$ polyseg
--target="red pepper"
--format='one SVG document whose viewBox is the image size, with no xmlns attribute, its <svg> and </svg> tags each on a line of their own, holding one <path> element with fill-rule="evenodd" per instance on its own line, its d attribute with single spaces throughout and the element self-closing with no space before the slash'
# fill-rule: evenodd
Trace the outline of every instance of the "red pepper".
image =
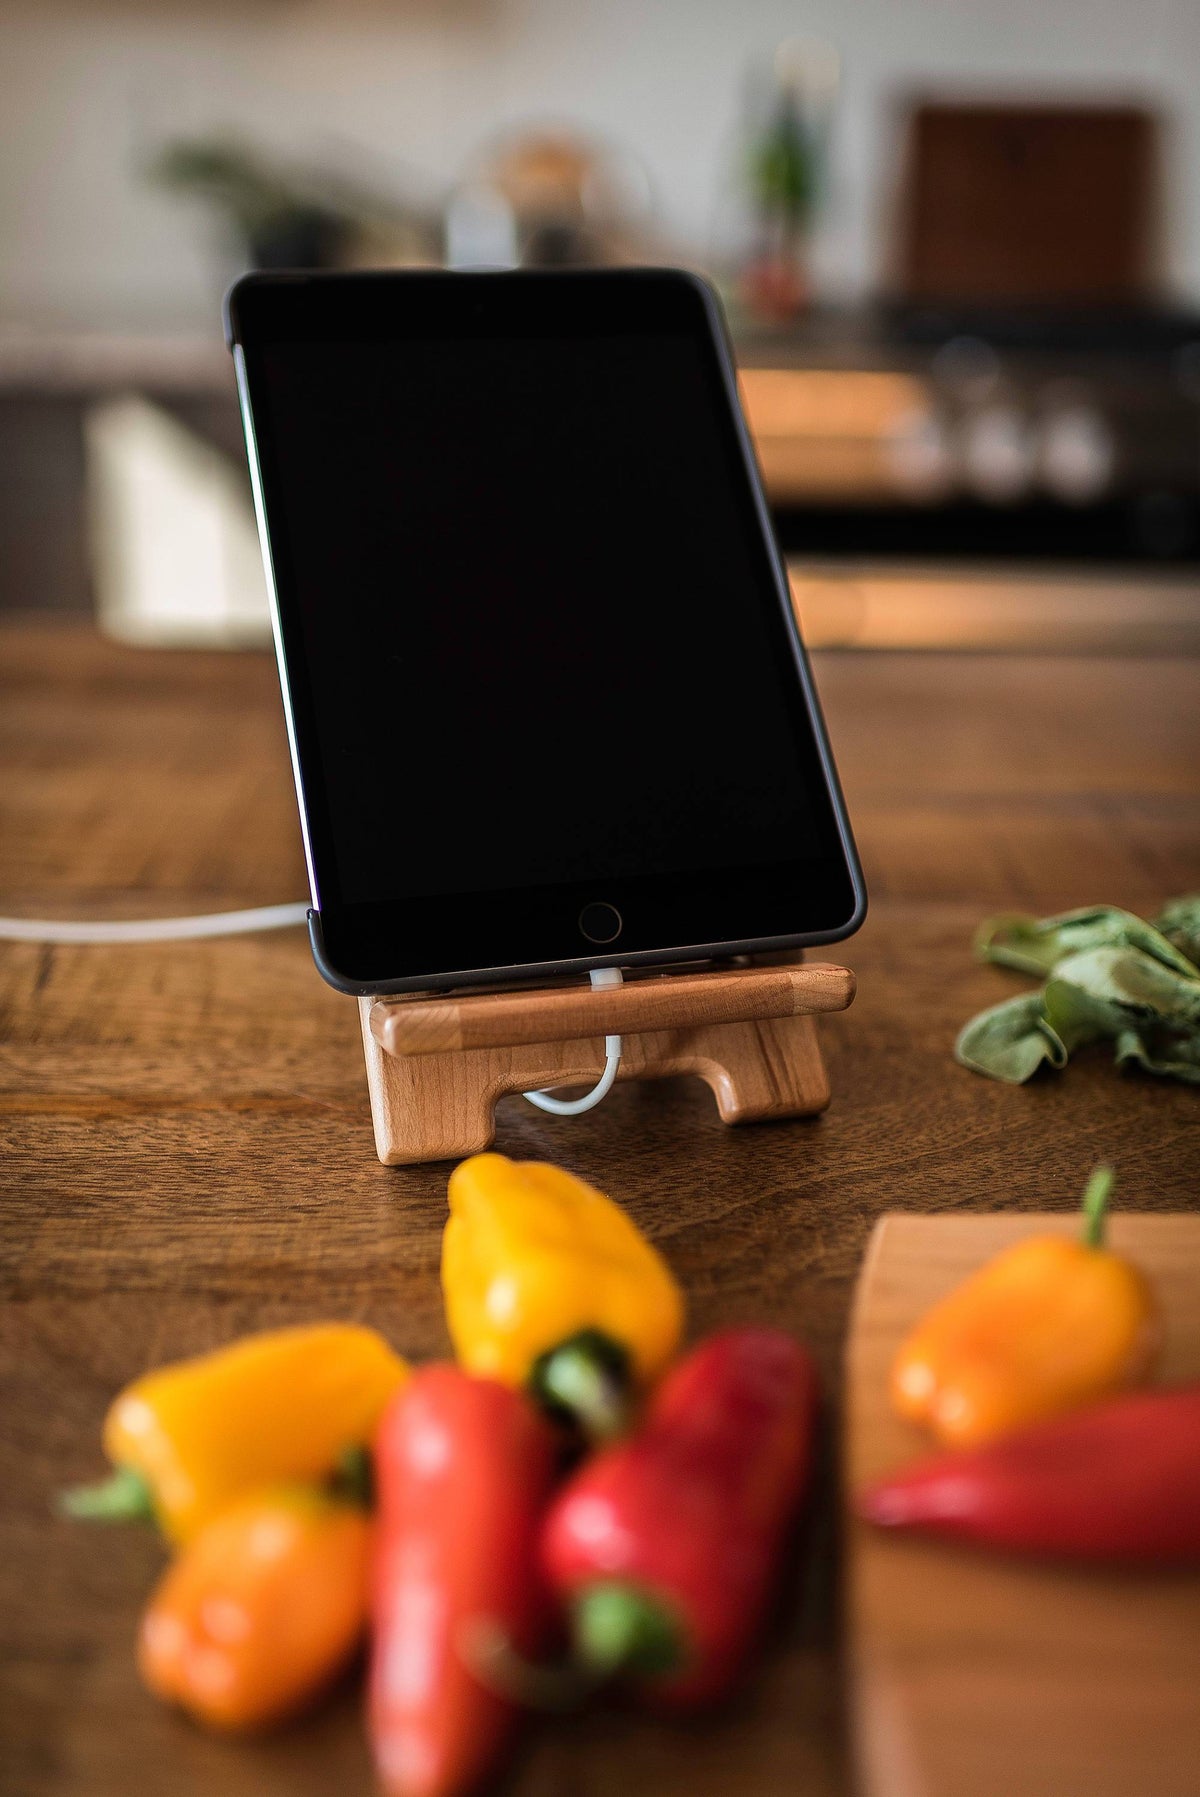
<svg viewBox="0 0 1200 1797">
<path fill-rule="evenodd" d="M 774 1330 L 745 1328 L 723 1331 L 696 1347 L 659 1386 L 639 1433 L 588 1460 L 558 1496 L 547 1517 L 542 1552 L 552 1583 L 571 1608 L 576 1657 L 595 1671 L 638 1675 L 646 1695 L 670 1708 L 695 1706 L 725 1691 L 737 1674 L 764 1610 L 785 1530 L 806 1485 L 812 1454 L 818 1383 L 810 1357 L 795 1341 Z"/>
<path fill-rule="evenodd" d="M 1073 1559 L 1169 1564 L 1200 1560 L 1200 1389 L 1199 1385 L 1126 1395 L 1011 1433 L 978 1450 L 941 1454 L 868 1488 L 858 1500 L 859 1514 L 877 1524 L 1018 1553 Z"/>
<path fill-rule="evenodd" d="M 369 1702 L 372 1745 L 383 1788 L 391 1797 L 446 1797 L 470 1789 L 500 1755 L 512 1734 L 514 1707 L 478 1681 L 468 1665 L 470 1629 L 484 1623 L 501 1631 L 524 1654 L 536 1653 L 544 1642 L 550 1602 L 538 1564 L 538 1531 L 555 1471 L 557 1450 L 552 1431 L 524 1394 L 439 1363 L 417 1372 L 384 1414 L 375 1445 L 378 1514 Z"/>
</svg>

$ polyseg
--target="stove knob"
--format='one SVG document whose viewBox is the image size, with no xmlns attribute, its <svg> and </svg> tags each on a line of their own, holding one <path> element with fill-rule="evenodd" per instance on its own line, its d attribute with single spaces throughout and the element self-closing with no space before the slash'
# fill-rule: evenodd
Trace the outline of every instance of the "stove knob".
<svg viewBox="0 0 1200 1797">
<path fill-rule="evenodd" d="M 1116 447 L 1112 431 L 1103 415 L 1095 407 L 1080 405 L 1055 411 L 1043 422 L 1039 450 L 1040 471 L 1045 486 L 1056 498 L 1068 504 L 1083 505 L 1099 501 L 1110 486 L 1116 461 Z"/>
<path fill-rule="evenodd" d="M 1010 504 L 1022 498 L 1032 484 L 1036 469 L 1036 444 L 1023 414 L 1013 406 L 996 404 L 982 408 L 964 421 L 961 454 L 965 484 L 978 497 L 993 504 Z"/>
</svg>

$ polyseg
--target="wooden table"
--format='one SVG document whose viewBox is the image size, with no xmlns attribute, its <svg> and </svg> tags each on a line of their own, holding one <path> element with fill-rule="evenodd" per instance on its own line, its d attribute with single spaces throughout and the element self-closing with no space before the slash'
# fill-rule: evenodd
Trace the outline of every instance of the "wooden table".
<svg viewBox="0 0 1200 1797">
<path fill-rule="evenodd" d="M 446 1351 L 436 1276 L 447 1169 L 385 1170 L 374 1160 L 355 1007 L 319 982 L 300 931 L 275 936 L 146 949 L 0 947 L 2 1180 L 0 1254 L 0 1626 L 3 1642 L 0 1790 L 21 1797 L 229 1797 L 368 1792 L 369 1773 L 351 1688 L 297 1729 L 250 1747 L 208 1739 L 140 1693 L 130 1651 L 138 1610 L 161 1556 L 146 1533 L 97 1532 L 51 1519 L 51 1493 L 99 1469 L 97 1427 L 112 1391 L 147 1364 L 208 1348 L 243 1330 L 325 1316 L 365 1318 L 416 1357 Z M 1200 662 L 851 654 L 820 658 L 817 673 L 871 888 L 871 919 L 844 955 L 860 976 L 854 1009 L 822 1024 L 835 1098 L 821 1121 L 726 1131 L 701 1085 L 622 1086 L 590 1116 L 557 1121 L 513 1099 L 500 1109 L 500 1148 L 563 1161 L 619 1197 L 665 1249 L 688 1291 L 695 1330 L 743 1317 L 803 1331 L 836 1393 L 847 1302 L 869 1226 L 883 1209 L 1070 1208 L 1093 1161 L 1115 1159 L 1127 1207 L 1187 1209 L 1200 1191 L 1196 1091 L 1117 1074 L 1100 1054 L 1021 1091 L 968 1075 L 949 1055 L 957 1025 L 1014 985 L 969 958 L 970 931 L 984 912 L 1109 900 L 1146 912 L 1200 880 Z M 302 897 L 301 854 L 274 671 L 266 657 L 134 652 L 104 644 L 81 627 L 8 625 L 0 633 L 0 909 L 32 915 L 153 915 Z M 537 1730 L 511 1785 L 523 1797 L 844 1792 L 829 1505 L 819 1508 L 817 1551 L 785 1581 L 767 1660 L 731 1712 L 684 1730 L 605 1708 Z"/>
</svg>

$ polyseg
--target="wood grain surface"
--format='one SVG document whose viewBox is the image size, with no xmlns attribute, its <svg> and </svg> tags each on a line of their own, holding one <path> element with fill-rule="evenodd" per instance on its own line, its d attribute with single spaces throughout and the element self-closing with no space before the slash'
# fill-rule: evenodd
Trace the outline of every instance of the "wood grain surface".
<svg viewBox="0 0 1200 1797">
<path fill-rule="evenodd" d="M 147 1364 L 209 1347 L 244 1329 L 328 1316 L 363 1317 L 415 1356 L 446 1352 L 437 1281 L 445 1168 L 385 1169 L 374 1156 L 356 1005 L 321 984 L 301 933 L 147 948 L 0 946 L 0 1281 L 0 1787 L 7 1797 L 303 1797 L 370 1790 L 353 1688 L 293 1731 L 248 1747 L 207 1738 L 141 1694 L 130 1652 L 139 1609 L 162 1556 L 139 1531 L 96 1534 L 51 1518 L 50 1494 L 99 1468 L 98 1425 L 112 1392 Z M 1127 1204 L 1174 1211 L 1194 1203 L 1199 1163 L 1196 1091 L 1117 1074 L 1099 1053 L 1024 1090 L 994 1085 L 955 1066 L 949 1050 L 961 1021 L 1021 983 L 970 961 L 969 935 L 984 912 L 1109 900 L 1147 911 L 1200 880 L 1198 662 L 849 654 L 817 658 L 817 676 L 872 893 L 868 924 L 840 953 L 859 976 L 855 1005 L 819 1025 L 834 1096 L 821 1119 L 726 1130 L 699 1082 L 627 1083 L 586 1117 L 555 1120 L 512 1097 L 498 1108 L 501 1150 L 560 1161 L 616 1195 L 668 1255 L 688 1291 L 692 1330 L 752 1317 L 800 1330 L 815 1347 L 836 1404 L 848 1299 L 870 1226 L 882 1212 L 1073 1208 L 1082 1170 L 1104 1154 L 1121 1167 Z M 305 880 L 275 674 L 267 657 L 123 651 L 76 627 L 6 625 L 0 632 L 0 891 L 3 911 L 33 915 L 149 916 L 303 898 Z M 535 1730 L 508 1787 L 522 1797 L 609 1797 L 609 1793 L 840 1797 L 848 1789 L 838 1674 L 831 1504 L 820 1502 L 811 1528 L 818 1547 L 783 1580 L 768 1650 L 737 1704 L 689 1728 L 648 1721 L 613 1705 Z"/>
<path fill-rule="evenodd" d="M 847 1526 L 850 1699 L 863 1797 L 1122 1797 L 1145 1791 L 1160 1797 L 1194 1797 L 1200 1728 L 1200 1572 L 1147 1573 L 1052 1567 L 890 1537 L 851 1518 Z M 901 1341 L 928 1308 L 994 1255 L 1035 1229 L 1069 1233 L 1078 1225 L 1065 1218 L 892 1216 L 876 1225 L 854 1303 L 847 1355 L 845 1470 L 848 1495 L 931 1450 L 927 1436 L 892 1413 L 887 1396 L 889 1369 Z M 1109 1243 L 1146 1273 L 1162 1311 L 1165 1346 L 1155 1375 L 1165 1383 L 1200 1379 L 1200 1215 L 1114 1216 Z"/>
</svg>

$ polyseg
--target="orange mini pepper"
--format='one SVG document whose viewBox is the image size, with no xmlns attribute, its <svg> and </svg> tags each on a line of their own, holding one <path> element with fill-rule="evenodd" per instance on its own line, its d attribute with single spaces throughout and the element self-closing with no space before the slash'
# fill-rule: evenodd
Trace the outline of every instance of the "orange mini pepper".
<svg viewBox="0 0 1200 1797">
<path fill-rule="evenodd" d="M 137 1657 L 144 1682 L 154 1694 L 183 1708 L 199 1721 L 222 1730 L 251 1729 L 272 1724 L 302 1707 L 347 1661 L 361 1637 L 366 1622 L 370 1524 L 365 1512 L 310 1485 L 278 1486 L 246 1495 L 203 1528 L 165 1573 L 144 1613 Z"/>
<path fill-rule="evenodd" d="M 892 1367 L 891 1394 L 895 1410 L 953 1446 L 974 1446 L 1022 1426 L 1104 1396 L 1136 1382 L 1147 1370 L 1158 1343 L 1154 1298 L 1138 1268 L 1103 1246 L 1105 1209 L 1114 1179 L 1111 1169 L 1101 1167 L 1092 1174 L 1084 1198 L 1085 1228 L 1082 1240 L 1054 1235 L 1033 1236 L 996 1257 L 928 1313 L 902 1346 Z"/>
</svg>

